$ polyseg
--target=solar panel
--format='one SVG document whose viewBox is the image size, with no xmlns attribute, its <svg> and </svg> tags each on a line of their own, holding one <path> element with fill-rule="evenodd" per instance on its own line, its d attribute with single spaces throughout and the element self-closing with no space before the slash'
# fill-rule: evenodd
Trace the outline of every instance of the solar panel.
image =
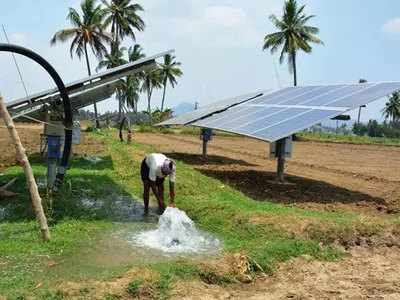
<svg viewBox="0 0 400 300">
<path fill-rule="evenodd" d="M 232 108 L 206 116 L 189 123 L 190 125 L 221 130 L 248 136 L 267 141 L 273 142 L 319 123 L 327 119 L 331 119 L 348 111 L 383 97 L 400 89 L 400 82 L 389 82 L 387 83 L 372 83 L 345 85 L 291 87 L 268 93 L 242 103 Z M 181 118 L 185 118 L 184 114 Z"/>
<path fill-rule="evenodd" d="M 183 125 L 186 125 L 190 123 L 201 119 L 211 115 L 215 113 L 223 111 L 231 107 L 236 107 L 234 106 L 256 98 L 260 97 L 266 93 L 266 91 L 261 92 L 257 92 L 243 95 L 232 98 L 225 99 L 193 111 L 173 118 L 165 121 L 156 125 L 157 126 Z"/>
<path fill-rule="evenodd" d="M 104 97 L 104 92 L 107 88 L 108 84 L 114 85 L 115 81 L 128 75 L 156 67 L 156 59 L 172 53 L 173 51 L 164 52 L 153 56 L 148 57 L 110 69 L 104 71 L 71 83 L 65 85 L 69 95 L 75 94 L 95 89 L 100 89 L 98 93 L 93 91 L 86 95 L 95 96 L 99 95 L 102 101 Z M 50 103 L 59 99 L 59 92 L 57 88 L 47 90 L 16 100 L 8 102 L 6 104 L 12 116 L 15 117 L 25 113 L 33 113 L 38 110 L 45 103 Z M 88 102 L 85 97 L 79 97 L 71 104 L 76 104 L 75 106 L 80 108 L 83 107 L 80 101 Z M 91 101 L 93 101 L 97 98 L 92 98 Z"/>
</svg>

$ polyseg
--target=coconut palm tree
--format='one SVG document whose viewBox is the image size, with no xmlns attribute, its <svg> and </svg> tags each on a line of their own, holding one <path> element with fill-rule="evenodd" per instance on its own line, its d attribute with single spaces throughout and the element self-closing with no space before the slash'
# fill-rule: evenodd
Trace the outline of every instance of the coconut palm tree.
<svg viewBox="0 0 400 300">
<path fill-rule="evenodd" d="M 117 90 L 116 96 L 119 101 L 119 119 L 122 120 L 122 110 L 123 104 L 126 104 L 128 108 L 131 108 L 137 111 L 137 103 L 140 97 L 140 81 L 143 76 L 142 72 L 138 73 L 140 74 L 130 75 L 125 79 L 120 79 L 120 84 Z M 128 62 L 125 58 L 126 50 L 125 46 L 117 49 L 112 53 L 107 54 L 103 60 L 98 64 L 97 70 L 105 68 L 110 69 L 126 63 Z M 129 62 L 133 62 L 137 60 L 145 57 L 143 50 L 139 44 L 137 44 L 127 50 Z"/>
<path fill-rule="evenodd" d="M 114 68 L 116 67 L 127 63 L 127 61 L 124 57 L 125 55 L 126 49 L 127 48 L 123 47 L 122 48 L 118 48 L 114 53 L 107 53 L 104 57 L 99 63 L 96 69 L 96 71 L 98 71 L 105 68 L 108 69 Z"/>
<path fill-rule="evenodd" d="M 308 21 L 315 17 L 312 15 L 307 16 L 304 12 L 305 5 L 298 7 L 296 0 L 286 0 L 284 6 L 282 19 L 280 19 L 274 15 L 270 15 L 270 19 L 271 21 L 279 31 L 265 35 L 263 50 L 270 49 L 271 54 L 273 54 L 281 48 L 280 61 L 281 65 L 287 57 L 289 67 L 289 71 L 293 72 L 294 80 L 294 86 L 297 86 L 297 71 L 296 60 L 297 52 L 301 50 L 307 53 L 312 53 L 312 48 L 309 43 L 324 44 L 317 36 L 319 32 L 318 28 L 307 25 Z M 285 148 L 286 139 L 282 139 L 277 142 L 278 156 L 277 172 L 279 181 L 284 182 L 284 167 L 285 161 L 283 153 Z"/>
<path fill-rule="evenodd" d="M 80 7 L 81 7 L 82 15 L 80 15 L 78 11 L 73 8 L 69 8 L 67 19 L 71 22 L 72 27 L 61 30 L 55 33 L 51 40 L 51 45 L 54 45 L 58 42 L 65 42 L 68 40 L 72 40 L 70 50 L 71 58 L 76 54 L 80 60 L 84 54 L 86 61 L 88 75 L 91 76 L 91 70 L 88 53 L 88 47 L 90 47 L 94 55 L 100 59 L 107 53 L 107 50 L 105 44 L 111 41 L 111 37 L 105 32 L 104 22 L 105 18 L 104 12 L 100 5 L 96 5 L 96 0 L 83 0 Z M 99 127 L 96 101 L 93 102 L 94 106 L 96 123 L 96 127 Z"/>
<path fill-rule="evenodd" d="M 150 119 L 150 125 L 152 121 L 151 118 L 151 100 L 153 93 L 154 89 L 157 89 L 162 87 L 162 79 L 160 69 L 156 69 L 154 70 L 148 70 L 144 71 L 143 82 L 141 88 L 141 92 L 145 92 L 147 95 L 148 104 L 147 111 L 148 114 Z"/>
<path fill-rule="evenodd" d="M 118 49 L 120 41 L 125 37 L 130 36 L 134 41 L 136 38 L 134 30 L 143 31 L 145 27 L 145 24 L 143 20 L 137 13 L 144 11 L 142 6 L 136 3 L 132 5 L 131 0 L 101 0 L 105 6 L 104 10 L 106 15 L 105 23 L 107 26 L 111 26 L 112 41 L 111 46 L 111 50 L 114 51 L 113 49 Z"/>
<path fill-rule="evenodd" d="M 116 49 L 115 48 L 114 52 L 111 52 L 105 55 L 104 59 L 100 61 L 96 69 L 97 71 L 104 68 L 111 69 L 127 63 L 127 61 L 125 58 L 126 49 L 127 48 L 124 47 Z M 116 92 L 116 98 L 118 99 L 119 105 L 119 120 L 122 120 L 122 108 L 124 101 L 125 97 L 124 96 L 124 82 L 122 78 L 120 81 L 120 85 L 117 87 Z"/>
<path fill-rule="evenodd" d="M 138 102 L 140 98 L 140 80 L 137 76 L 131 75 L 124 80 L 121 80 L 121 89 L 123 92 L 121 96 L 122 103 L 126 103 L 127 107 L 133 109 L 137 114 L 137 108 Z"/>
<path fill-rule="evenodd" d="M 163 90 L 163 94 L 161 106 L 161 112 L 163 112 L 166 92 L 166 88 L 168 83 L 174 88 L 177 83 L 176 77 L 179 77 L 183 75 L 183 73 L 179 67 L 181 66 L 181 63 L 175 61 L 175 57 L 169 54 L 167 54 L 164 58 L 164 63 L 160 65 L 160 69 L 162 80 Z"/>
<path fill-rule="evenodd" d="M 281 65 L 285 60 L 287 56 L 288 63 L 290 72 L 293 72 L 294 80 L 294 86 L 297 86 L 297 71 L 296 64 L 297 52 L 301 50 L 307 53 L 312 53 L 312 48 L 309 43 L 324 44 L 317 36 L 319 28 L 307 25 L 308 21 L 315 17 L 314 15 L 307 15 L 304 13 L 305 5 L 298 7 L 296 0 L 287 0 L 284 5 L 283 14 L 282 18 L 280 19 L 274 15 L 270 15 L 270 20 L 279 31 L 265 35 L 263 50 L 269 49 L 272 54 L 278 51 L 279 48 L 282 48 L 280 56 L 280 61 Z"/>
<path fill-rule="evenodd" d="M 134 46 L 129 48 L 128 53 L 129 61 L 132 62 L 133 62 L 146 57 L 145 52 L 144 54 L 143 49 L 140 44 L 135 44 Z"/>
<path fill-rule="evenodd" d="M 384 117 L 393 123 L 400 121 L 400 92 L 394 92 L 389 98 L 388 102 L 386 103 L 385 107 L 382 111 Z"/>
<path fill-rule="evenodd" d="M 140 85 L 141 81 L 144 77 L 144 73 L 142 72 L 133 75 L 128 76 L 124 82 L 123 87 L 125 91 L 124 100 L 128 107 L 133 108 L 136 113 L 138 108 L 138 102 L 140 98 Z M 138 44 L 136 44 L 128 49 L 128 54 L 129 62 L 134 62 L 138 60 L 146 57 L 145 53 L 143 52 L 143 48 Z"/>
</svg>

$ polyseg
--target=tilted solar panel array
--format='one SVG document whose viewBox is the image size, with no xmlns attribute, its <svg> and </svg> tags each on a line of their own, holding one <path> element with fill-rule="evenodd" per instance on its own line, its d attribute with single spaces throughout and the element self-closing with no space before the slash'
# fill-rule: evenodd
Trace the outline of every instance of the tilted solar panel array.
<svg viewBox="0 0 400 300">
<path fill-rule="evenodd" d="M 273 142 L 319 123 L 327 119 L 333 118 L 346 112 L 388 95 L 400 89 L 400 82 L 389 82 L 387 83 L 371 83 L 348 85 L 290 87 L 268 93 L 218 113 L 210 113 L 203 119 L 195 119 L 185 114 L 179 118 L 185 119 L 186 123 L 195 126 L 222 130 L 248 136 L 267 141 Z"/>
</svg>

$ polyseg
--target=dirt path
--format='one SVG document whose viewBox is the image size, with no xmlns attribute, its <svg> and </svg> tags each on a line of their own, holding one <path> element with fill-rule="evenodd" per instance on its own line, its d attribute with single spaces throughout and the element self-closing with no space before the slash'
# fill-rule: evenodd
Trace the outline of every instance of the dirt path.
<svg viewBox="0 0 400 300">
<path fill-rule="evenodd" d="M 381 248 L 375 249 L 355 248 L 350 252 L 349 257 L 339 262 L 329 262 L 309 261 L 307 257 L 298 258 L 281 266 L 274 276 L 259 280 L 253 284 L 235 286 L 229 289 L 218 286 L 211 286 L 200 282 L 180 283 L 176 286 L 172 299 L 251 299 L 255 300 L 268 299 L 400 299 L 400 275 L 398 271 L 400 266 L 400 250 L 392 248 Z"/>
<path fill-rule="evenodd" d="M 274 183 L 275 173 L 275 161 L 265 159 L 267 151 L 267 144 L 256 140 L 239 137 L 216 137 L 210 144 L 209 150 L 210 156 L 208 164 L 203 163 L 199 155 L 201 151 L 201 144 L 198 137 L 190 136 L 151 134 L 136 134 L 136 139 L 141 143 L 150 144 L 174 158 L 182 160 L 193 165 L 204 174 L 217 178 L 238 189 L 253 198 L 262 201 L 267 199 L 303 207 L 328 210 L 352 210 L 374 212 L 398 212 L 400 208 L 400 147 L 393 147 L 370 145 L 360 145 L 308 142 L 296 142 L 294 148 L 294 156 L 287 162 L 288 185 L 281 185 Z"/>
</svg>

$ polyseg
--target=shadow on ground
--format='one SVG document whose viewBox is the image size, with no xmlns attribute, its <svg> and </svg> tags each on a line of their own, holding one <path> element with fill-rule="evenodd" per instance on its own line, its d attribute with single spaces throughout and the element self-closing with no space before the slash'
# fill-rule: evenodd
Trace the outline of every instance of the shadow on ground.
<svg viewBox="0 0 400 300">
<path fill-rule="evenodd" d="M 276 181 L 276 173 L 272 172 L 257 170 L 245 170 L 242 166 L 248 167 L 255 166 L 244 161 L 218 156 L 211 156 L 207 164 L 202 160 L 200 155 L 181 153 L 167 153 L 168 156 L 194 166 L 197 170 L 207 176 L 215 178 L 236 189 L 239 190 L 251 198 L 260 201 L 269 201 L 287 204 L 300 204 L 304 203 L 329 204 L 356 204 L 376 207 L 380 209 L 386 204 L 384 199 L 370 196 L 370 195 L 330 184 L 323 181 L 314 180 L 309 178 L 290 175 L 286 175 L 287 184 L 281 184 Z M 222 164 L 226 166 L 233 165 L 231 169 L 227 168 L 221 169 Z"/>
<path fill-rule="evenodd" d="M 220 165 L 233 164 L 250 167 L 251 166 L 256 166 L 255 164 L 251 164 L 246 161 L 234 159 L 216 155 L 209 155 L 207 159 L 208 160 L 203 160 L 202 155 L 187 153 L 167 153 L 166 155 L 171 158 L 174 159 L 179 160 L 187 164 L 194 165 L 206 164 L 211 165 Z"/>
<path fill-rule="evenodd" d="M 288 184 L 282 184 L 275 182 L 276 178 L 276 174 L 271 172 L 250 170 L 244 171 L 233 171 L 207 170 L 198 168 L 199 171 L 208 176 L 216 178 L 241 191 L 252 198 L 259 200 L 271 199 L 272 201 L 281 202 L 288 204 L 307 202 L 321 203 L 325 204 L 338 202 L 346 204 L 360 202 L 368 202 L 377 205 L 385 205 L 384 199 L 373 197 L 363 193 L 353 191 L 326 183 L 326 182 L 314 180 L 307 178 L 290 175 L 286 177 Z"/>
</svg>

